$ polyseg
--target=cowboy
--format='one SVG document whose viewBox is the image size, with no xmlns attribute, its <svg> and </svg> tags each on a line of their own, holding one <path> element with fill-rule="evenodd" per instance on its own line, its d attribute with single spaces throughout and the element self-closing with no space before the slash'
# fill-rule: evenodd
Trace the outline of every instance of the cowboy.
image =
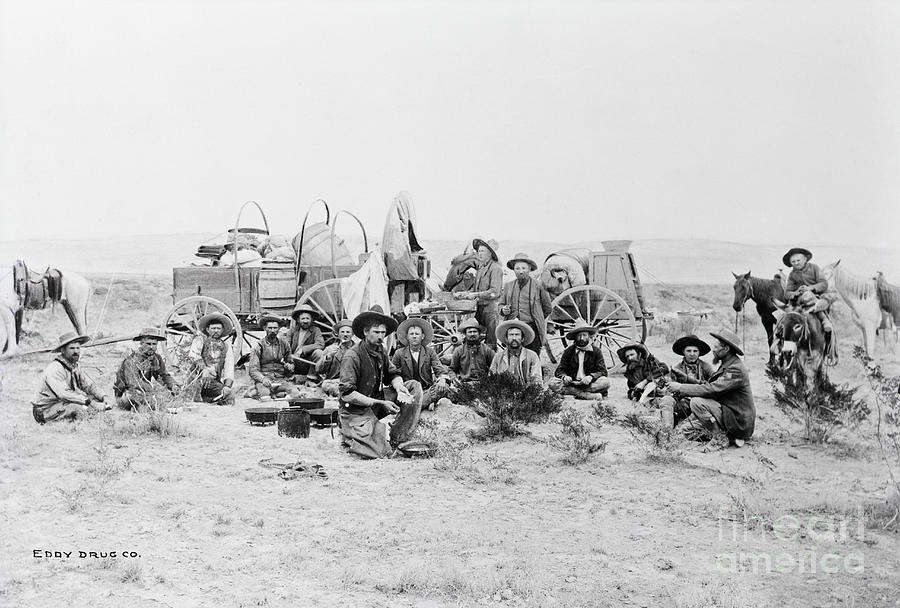
<svg viewBox="0 0 900 608">
<path fill-rule="evenodd" d="M 477 300 L 475 318 L 486 330 L 486 344 L 495 349 L 497 344 L 496 329 L 499 318 L 499 310 L 498 303 L 503 287 L 503 273 L 497 253 L 498 245 L 494 239 L 486 241 L 476 237 L 472 244 L 478 255 L 478 266 L 472 291 L 466 292 L 458 292 L 453 295 L 457 299 L 472 299 Z"/>
<path fill-rule="evenodd" d="M 42 375 L 41 386 L 32 401 L 34 419 L 40 424 L 66 419 L 81 419 L 92 410 L 102 411 L 110 409 L 109 404 L 104 407 L 99 406 L 94 402 L 105 403 L 105 397 L 78 366 L 82 344 L 90 340 L 88 336 L 71 331 L 59 337 L 59 342 L 53 351 L 60 354 L 46 367 Z"/>
<path fill-rule="evenodd" d="M 607 396 L 610 384 L 603 355 L 599 346 L 590 342 L 599 330 L 581 319 L 573 328 L 566 333 L 566 339 L 572 342 L 563 352 L 553 378 L 549 381 L 549 387 L 566 395 L 571 395 L 579 399 L 598 400 Z"/>
<path fill-rule="evenodd" d="M 211 313 L 199 318 L 198 327 L 202 334 L 193 339 L 189 352 L 189 359 L 194 363 L 199 379 L 199 390 L 194 397 L 194 401 L 223 404 L 233 404 L 232 388 L 234 381 L 234 355 L 232 347 L 224 339 L 233 333 L 233 327 L 229 318 L 220 313 Z"/>
<path fill-rule="evenodd" d="M 272 315 L 263 315 L 258 322 L 265 332 L 265 336 L 252 348 L 247 365 L 248 374 L 254 385 L 257 396 L 262 401 L 267 401 L 274 397 L 282 397 L 288 394 L 292 396 L 299 396 L 299 392 L 290 381 L 295 368 L 292 361 L 290 345 L 286 339 L 279 335 L 283 323 L 279 317 Z"/>
<path fill-rule="evenodd" d="M 710 379 L 713 373 L 713 367 L 701 358 L 710 352 L 711 348 L 706 342 L 694 335 L 688 335 L 680 338 L 675 341 L 672 347 L 673 352 L 682 356 L 682 360 L 669 370 L 672 381 L 688 384 L 699 384 Z M 686 397 L 676 398 L 668 393 L 659 400 L 663 428 L 672 429 L 683 420 L 691 416 L 690 399 Z"/>
<path fill-rule="evenodd" d="M 397 329 L 397 321 L 388 315 L 384 315 L 380 306 L 374 306 L 371 310 L 361 313 L 352 321 L 352 331 L 362 341 L 347 351 L 343 357 L 340 382 L 340 425 L 344 445 L 353 453 L 369 458 L 386 457 L 395 448 L 409 439 L 417 424 L 420 412 L 422 395 L 421 385 L 415 380 L 403 381 L 399 370 L 392 364 L 385 351 L 384 338 Z M 390 446 L 385 443 L 384 426 L 379 420 L 391 414 L 397 415 L 390 429 Z"/>
<path fill-rule="evenodd" d="M 315 309 L 305 304 L 298 303 L 291 314 L 293 320 L 289 334 L 289 342 L 295 367 L 295 374 L 299 376 L 298 382 L 306 381 L 308 385 L 315 385 L 317 378 L 315 368 L 317 363 L 324 354 L 325 340 L 321 329 L 314 323 L 320 315 Z"/>
<path fill-rule="evenodd" d="M 510 374 L 518 380 L 526 384 L 543 385 L 542 367 L 538 355 L 531 350 L 523 348 L 524 344 L 530 343 L 535 337 L 534 331 L 525 323 L 517 319 L 501 322 L 497 327 L 497 338 L 505 348 L 494 357 L 490 367 L 490 374 Z"/>
<path fill-rule="evenodd" d="M 684 426 L 700 426 L 712 434 L 723 431 L 733 444 L 740 448 L 751 437 L 754 431 L 756 412 L 750 384 L 749 373 L 739 357 L 744 356 L 737 335 L 728 330 L 724 329 L 718 332 L 709 334 L 717 340 L 712 348 L 713 362 L 720 365 L 708 379 L 697 384 L 678 382 L 670 382 L 667 387 L 677 395 L 689 397 L 691 416 L 684 422 Z"/>
<path fill-rule="evenodd" d="M 474 319 L 468 319 L 459 324 L 457 331 L 463 334 L 463 341 L 455 347 L 451 358 L 450 369 L 453 373 L 455 382 L 469 382 L 478 380 L 488 375 L 494 357 L 495 351 L 482 342 L 482 332 L 486 329 Z"/>
<path fill-rule="evenodd" d="M 433 340 L 434 330 L 430 322 L 420 318 L 412 317 L 400 323 L 396 336 L 403 347 L 396 350 L 392 358 L 393 365 L 398 368 L 404 381 L 414 380 L 420 382 L 423 392 L 422 407 L 433 411 L 435 402 L 450 394 L 449 381 L 449 370 L 440 360 L 434 349 L 430 344 Z"/>
<path fill-rule="evenodd" d="M 340 393 L 339 384 L 342 360 L 347 351 L 355 345 L 351 321 L 346 318 L 337 322 L 332 329 L 332 335 L 335 341 L 325 349 L 323 355 L 317 363 L 315 368 L 317 376 L 322 379 L 321 387 L 327 396 L 338 397 Z"/>
<path fill-rule="evenodd" d="M 535 339 L 525 346 L 539 355 L 541 348 L 546 341 L 546 318 L 552 310 L 549 294 L 541 284 L 530 276 L 530 272 L 537 270 L 537 263 L 531 259 L 524 253 L 520 253 L 507 262 L 507 267 L 513 270 L 516 278 L 504 285 L 499 305 L 499 311 L 504 320 L 519 319 L 531 327 L 535 335 Z"/>
<path fill-rule="evenodd" d="M 164 359 L 157 351 L 158 344 L 167 339 L 163 329 L 153 327 L 143 328 L 133 340 L 139 343 L 138 349 L 134 351 L 123 360 L 117 372 L 113 388 L 117 406 L 123 409 L 136 409 L 147 405 L 154 390 L 154 382 L 161 384 L 173 395 L 176 390 L 175 381 L 167 371 Z"/>
<path fill-rule="evenodd" d="M 649 399 L 660 395 L 656 394 L 656 381 L 668 373 L 668 366 L 654 357 L 643 343 L 630 343 L 616 350 L 618 357 L 625 366 L 625 375 L 627 382 L 628 398 L 638 403 L 644 403 Z"/>
<path fill-rule="evenodd" d="M 810 262 L 812 254 L 808 249 L 796 247 L 789 250 L 782 258 L 784 265 L 792 268 L 788 278 L 785 290 L 785 296 L 789 303 L 798 305 L 806 311 L 815 313 L 821 322 L 824 332 L 829 333 L 833 331 L 833 326 L 827 313 L 830 306 L 829 299 L 821 297 L 828 291 L 828 283 L 821 270 L 817 265 Z"/>
</svg>

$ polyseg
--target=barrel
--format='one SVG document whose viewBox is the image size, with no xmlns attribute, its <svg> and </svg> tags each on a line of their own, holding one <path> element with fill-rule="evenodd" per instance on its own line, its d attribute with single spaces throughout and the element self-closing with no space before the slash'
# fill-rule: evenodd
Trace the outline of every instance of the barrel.
<svg viewBox="0 0 900 608">
<path fill-rule="evenodd" d="M 295 305 L 296 297 L 295 276 L 292 262 L 281 268 L 265 265 L 260 270 L 258 284 L 259 303 L 262 310 L 278 313 L 290 313 Z"/>
<path fill-rule="evenodd" d="M 308 438 L 310 431 L 310 415 L 308 410 L 294 407 L 290 407 L 278 411 L 277 426 L 278 435 L 287 437 L 298 438 Z"/>
</svg>

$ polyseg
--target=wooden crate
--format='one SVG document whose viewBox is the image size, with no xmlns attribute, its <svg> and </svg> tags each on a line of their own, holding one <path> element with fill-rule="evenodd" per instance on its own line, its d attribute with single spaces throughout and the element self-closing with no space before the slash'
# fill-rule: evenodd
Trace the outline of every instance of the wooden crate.
<svg viewBox="0 0 900 608">
<path fill-rule="evenodd" d="M 214 298 L 225 304 L 236 314 L 247 314 L 259 312 L 258 301 L 258 285 L 259 267 L 247 267 L 238 269 L 240 288 L 236 282 L 234 268 L 206 267 L 173 268 L 173 302 L 195 295 L 201 295 Z"/>
</svg>

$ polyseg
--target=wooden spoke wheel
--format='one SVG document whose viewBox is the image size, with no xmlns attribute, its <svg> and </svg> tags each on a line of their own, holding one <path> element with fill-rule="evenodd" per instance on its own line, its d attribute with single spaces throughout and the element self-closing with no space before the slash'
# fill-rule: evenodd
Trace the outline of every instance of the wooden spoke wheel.
<svg viewBox="0 0 900 608">
<path fill-rule="evenodd" d="M 236 363 L 240 358 L 244 343 L 244 335 L 239 319 L 227 305 L 213 298 L 202 296 L 191 296 L 176 303 L 165 317 L 163 325 L 166 335 L 165 355 L 167 365 L 171 373 L 183 381 L 189 376 L 192 367 L 188 355 L 193 339 L 203 334 L 199 328 L 199 321 L 205 314 L 219 313 L 225 316 L 231 321 L 233 330 L 226 340 L 233 348 Z"/>
<path fill-rule="evenodd" d="M 315 284 L 306 290 L 298 301 L 298 304 L 305 304 L 316 310 L 318 314 L 313 322 L 320 328 L 327 343 L 333 339 L 333 326 L 339 321 L 347 318 L 344 308 L 341 293 L 341 287 L 342 279 L 328 279 Z"/>
<path fill-rule="evenodd" d="M 432 326 L 434 334 L 431 344 L 439 356 L 455 346 L 462 339 L 457 330 L 458 325 L 466 318 L 473 315 L 470 313 L 459 311 L 448 311 L 439 313 L 426 313 L 418 315 L 413 315 L 427 320 Z"/>
<path fill-rule="evenodd" d="M 643 321 L 638 322 L 626 301 L 616 293 L 603 287 L 594 285 L 584 285 L 568 289 L 552 300 L 551 304 L 552 310 L 547 323 L 547 340 L 551 351 L 558 360 L 568 343 L 565 334 L 581 321 L 599 330 L 594 336 L 594 343 L 601 347 L 608 370 L 618 364 L 617 350 L 630 342 L 643 342 L 646 335 L 646 327 Z"/>
</svg>

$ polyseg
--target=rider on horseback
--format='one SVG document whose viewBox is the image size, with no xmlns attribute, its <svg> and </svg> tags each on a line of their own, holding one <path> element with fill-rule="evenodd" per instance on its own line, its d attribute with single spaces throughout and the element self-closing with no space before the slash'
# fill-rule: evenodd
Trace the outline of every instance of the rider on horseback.
<svg viewBox="0 0 900 608">
<path fill-rule="evenodd" d="M 784 264 L 792 268 L 786 286 L 785 295 L 789 303 L 798 306 L 806 312 L 814 312 L 821 322 L 825 332 L 830 334 L 833 330 L 833 326 L 827 313 L 831 303 L 826 299 L 821 297 L 828 289 L 828 283 L 818 265 L 809 262 L 813 254 L 808 250 L 803 248 L 792 248 L 783 257 Z"/>
</svg>

